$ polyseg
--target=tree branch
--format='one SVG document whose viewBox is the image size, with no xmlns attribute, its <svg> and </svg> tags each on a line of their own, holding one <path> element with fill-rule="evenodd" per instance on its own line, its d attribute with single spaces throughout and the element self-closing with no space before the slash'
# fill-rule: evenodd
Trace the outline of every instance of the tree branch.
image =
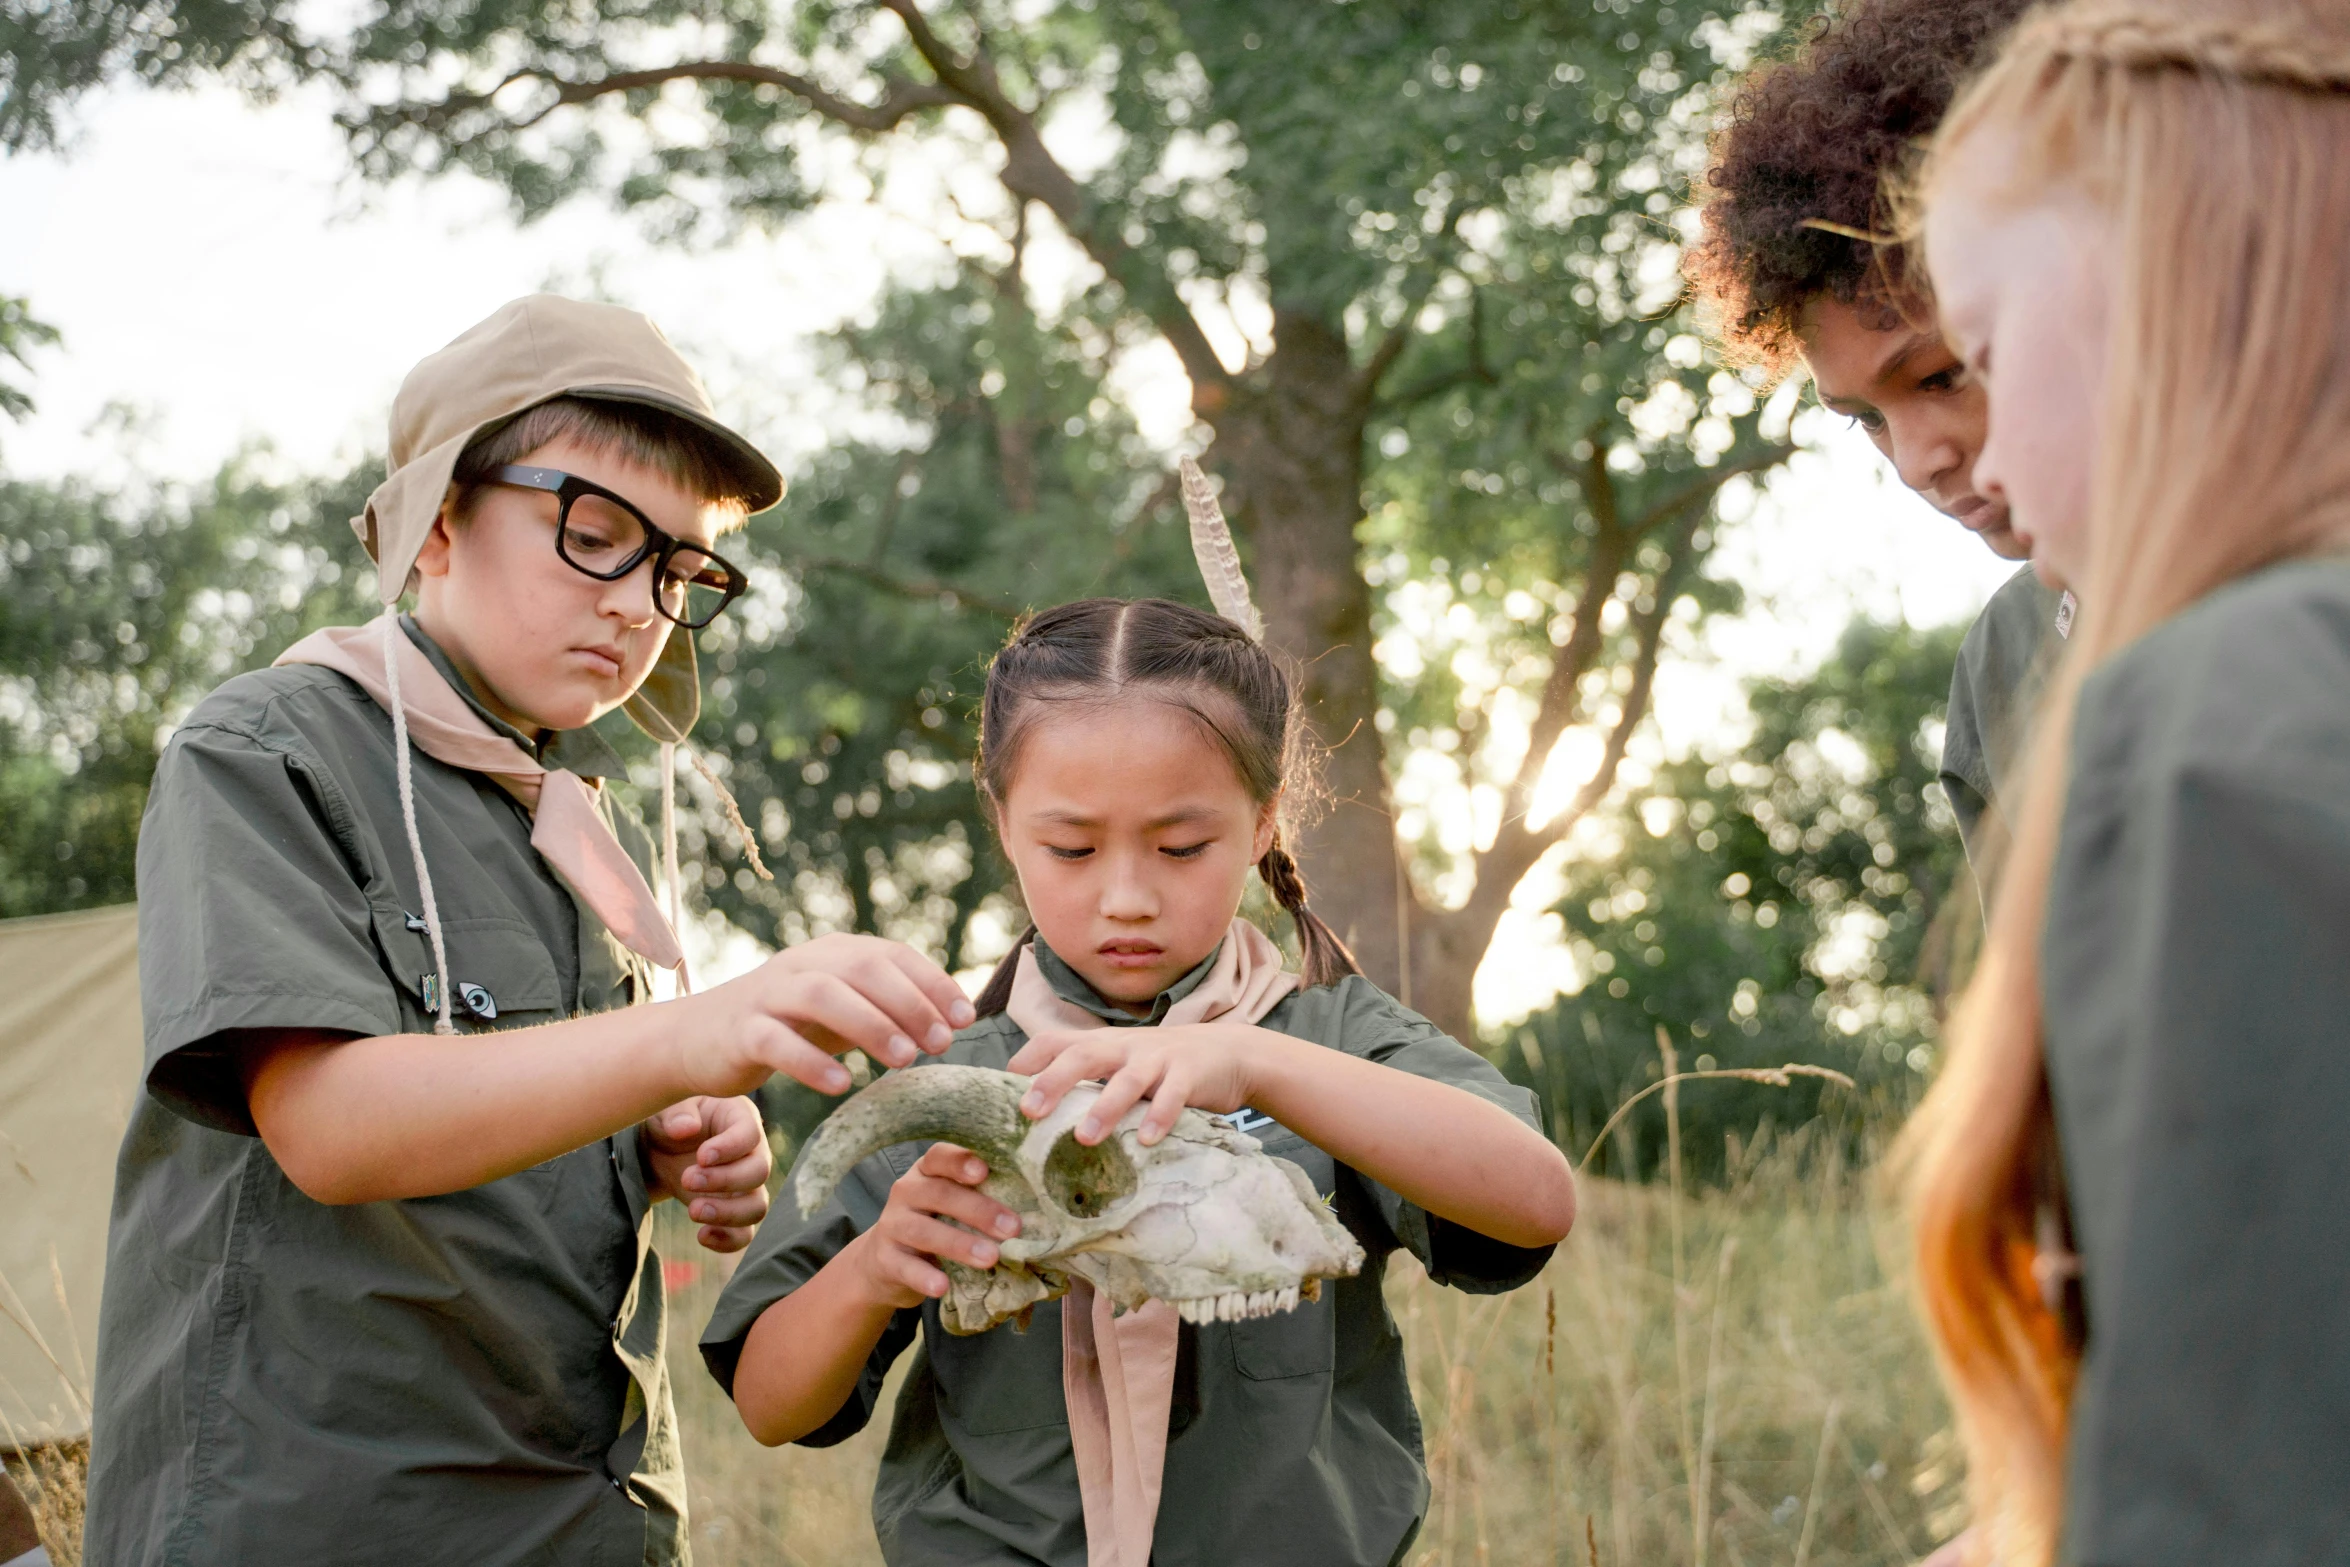
<svg viewBox="0 0 2350 1567">
<path fill-rule="evenodd" d="M 1689 483 L 1648 508 L 1631 531 L 1636 535 L 1642 535 L 1675 517 L 1691 505 L 1707 501 L 1731 479 L 1769 470 L 1787 461 L 1797 449 L 1791 444 L 1781 444 L 1766 448 L 1750 457 L 1727 467 L 1704 470 Z"/>
<path fill-rule="evenodd" d="M 961 100 L 940 86 L 887 76 L 880 103 L 861 104 L 793 72 L 742 61 L 703 60 L 571 81 L 534 68 L 514 71 L 485 93 L 454 93 L 436 103 L 403 105 L 377 111 L 369 119 L 402 123 L 431 132 L 440 132 L 462 114 L 489 107 L 498 94 L 518 82 L 539 82 L 553 89 L 555 95 L 535 112 L 507 124 L 515 132 L 532 128 L 560 108 L 583 105 L 609 95 L 657 88 L 671 81 L 725 81 L 773 87 L 795 97 L 824 118 L 863 134 L 880 134 L 893 130 L 907 117 L 926 110 L 957 105 Z"/>
<path fill-rule="evenodd" d="M 1012 101 L 983 50 L 964 61 L 934 31 L 914 0 L 881 0 L 905 25 L 913 46 L 947 91 L 986 120 L 1005 150 L 1006 162 L 998 177 L 1014 197 L 1040 202 L 1126 292 L 1171 344 L 1194 387 L 1194 410 L 1209 418 L 1229 396 L 1231 380 L 1197 320 L 1167 276 L 1132 247 L 1104 220 L 1100 206 L 1044 145 L 1035 116 Z"/>
<path fill-rule="evenodd" d="M 1466 208 L 1455 202 L 1432 249 L 1438 252 L 1415 284 L 1405 291 L 1405 308 L 1354 378 L 1353 397 L 1359 407 L 1369 408 L 1376 397 L 1378 385 L 1409 345 L 1418 316 L 1448 266 Z M 1482 295 L 1472 287 L 1470 302 L 1471 364 L 1482 365 Z M 1490 382 L 1490 371 L 1481 378 Z"/>
<path fill-rule="evenodd" d="M 980 594 L 952 584 L 926 579 L 899 577 L 870 562 L 837 557 L 797 557 L 784 560 L 786 567 L 802 574 L 830 573 L 848 576 L 886 592 L 905 598 L 941 603 L 951 607 L 969 607 L 1003 620 L 1015 620 L 1028 611 L 1026 606 Z"/>
<path fill-rule="evenodd" d="M 1471 289 L 1468 357 L 1465 364 L 1427 376 L 1389 398 L 1380 399 L 1376 406 L 1383 411 L 1408 409 L 1457 386 L 1471 384 L 1493 386 L 1500 380 L 1486 358 L 1483 328 L 1483 292 Z M 1390 334 L 1389 343 L 1398 342 L 1396 334 Z"/>
<path fill-rule="evenodd" d="M 1689 541 L 1702 510 L 1687 509 L 1670 548 L 1669 560 L 1653 586 L 1649 608 L 1635 613 L 1632 624 L 1636 644 L 1632 680 L 1605 745 L 1600 765 L 1564 810 L 1539 829 L 1529 827 L 1515 780 L 1511 792 L 1512 810 L 1506 810 L 1491 847 L 1475 856 L 1475 882 L 1468 900 L 1458 908 L 1428 918 L 1461 926 L 1470 934 L 1491 932 L 1518 884 L 1545 852 L 1569 833 L 1611 791 L 1631 737 L 1647 714 L 1661 651 L 1662 633 L 1690 558 Z M 1538 779 L 1550 749 L 1530 750 L 1519 777 Z"/>
</svg>

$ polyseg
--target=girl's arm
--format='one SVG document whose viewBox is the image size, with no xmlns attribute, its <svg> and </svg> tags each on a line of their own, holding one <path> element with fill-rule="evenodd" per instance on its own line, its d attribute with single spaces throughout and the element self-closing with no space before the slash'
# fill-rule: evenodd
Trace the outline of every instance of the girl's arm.
<svg viewBox="0 0 2350 1567">
<path fill-rule="evenodd" d="M 893 1067 L 915 1059 L 915 1040 L 934 1053 L 945 1048 L 971 1009 L 950 977 L 910 949 L 871 937 L 831 936 L 793 948 L 739 979 L 692 997 L 495 1034 L 493 1049 L 479 1035 L 358 1037 L 296 1030 L 256 1030 L 236 1039 L 247 1102 L 255 1127 L 291 1181 L 318 1202 L 344 1204 L 444 1194 L 496 1180 L 620 1131 L 683 1099 L 742 1094 L 779 1071 L 830 1094 L 847 1090 L 849 1075 L 831 1056 L 856 1046 Z"/>
<path fill-rule="evenodd" d="M 1076 1136 L 1093 1144 L 1142 1098 L 1152 1101 L 1138 1133 L 1146 1145 L 1161 1140 L 1186 1105 L 1224 1113 L 1245 1105 L 1265 1113 L 1344 1163 L 1430 1213 L 1510 1245 L 1528 1248 L 1554 1244 L 1571 1230 L 1576 1208 L 1573 1176 L 1564 1155 L 1544 1137 L 1501 1108 L 1466 1091 L 1267 1029 L 1242 1025 L 1202 1025 L 1039 1034 L 1012 1059 L 1011 1070 L 1037 1074 L 1022 1112 L 1040 1119 L 1078 1082 L 1103 1079 L 1107 1087 Z"/>
<path fill-rule="evenodd" d="M 934 1144 L 905 1176 L 894 1183 L 880 1219 L 848 1244 L 803 1285 L 763 1311 L 746 1336 L 731 1390 L 745 1427 L 760 1443 L 776 1447 L 820 1429 L 847 1401 L 895 1312 L 945 1295 L 949 1281 L 933 1260 L 943 1256 L 982 1270 L 994 1266 L 999 1252 L 987 1235 L 1009 1238 L 1020 1230 L 1017 1215 L 974 1189 L 988 1174 L 984 1161 L 956 1145 Z"/>
</svg>

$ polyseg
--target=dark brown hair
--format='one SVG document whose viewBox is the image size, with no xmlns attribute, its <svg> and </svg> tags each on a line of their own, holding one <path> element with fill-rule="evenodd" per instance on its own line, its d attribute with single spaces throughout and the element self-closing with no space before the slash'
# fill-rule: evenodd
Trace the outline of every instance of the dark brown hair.
<svg viewBox="0 0 2350 1567">
<path fill-rule="evenodd" d="M 1025 620 L 990 664 L 983 699 L 976 779 L 989 802 L 1000 810 L 1037 717 L 1052 703 L 1103 703 L 1139 697 L 1176 708 L 1220 746 L 1252 800 L 1261 806 L 1282 795 L 1285 785 L 1307 770 L 1305 727 L 1297 714 L 1294 682 L 1278 657 L 1229 620 L 1172 601 L 1103 599 L 1083 600 L 1045 610 Z M 1361 970 L 1342 940 L 1309 910 L 1305 880 L 1277 831 L 1257 868 L 1277 902 L 1290 913 L 1297 928 L 1305 985 L 1327 985 Z M 981 1016 L 1000 1013 L 1008 1000 L 1020 952 L 1036 934 L 1032 926 L 1000 964 L 976 1004 Z"/>
<path fill-rule="evenodd" d="M 707 503 L 725 509 L 721 531 L 745 520 L 748 498 L 759 491 L 759 480 L 744 473 L 740 459 L 721 441 L 689 421 L 647 406 L 599 398 L 560 396 L 541 403 L 477 436 L 461 453 L 452 478 L 461 490 L 458 512 L 469 510 L 473 491 L 494 472 L 555 441 L 568 439 L 648 467 Z"/>
<path fill-rule="evenodd" d="M 1989 54 L 2031 0 L 1863 0 L 1822 21 L 1796 54 L 1748 75 L 1713 139 L 1708 169 L 1699 188 L 1704 233 L 1683 267 L 1732 352 L 1782 370 L 1794 359 L 1802 309 L 1822 294 L 1875 313 L 1888 328 L 1928 299 L 1927 280 L 1912 271 L 1904 247 L 1871 239 L 1892 229 L 1883 193 L 1942 119 L 1958 87 Z"/>
</svg>

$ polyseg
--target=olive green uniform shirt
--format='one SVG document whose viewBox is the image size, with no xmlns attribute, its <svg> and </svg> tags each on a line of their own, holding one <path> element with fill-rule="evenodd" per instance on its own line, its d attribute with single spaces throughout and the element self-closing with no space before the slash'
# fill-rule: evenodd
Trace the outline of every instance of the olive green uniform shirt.
<svg viewBox="0 0 2350 1567">
<path fill-rule="evenodd" d="M 1398 1248 L 1414 1253 L 1437 1281 L 1482 1294 L 1515 1288 L 1537 1275 L 1553 1248 L 1517 1249 L 1431 1216 L 1263 1116 L 1233 1116 L 1271 1154 L 1299 1164 L 1367 1251 L 1359 1276 L 1324 1282 L 1320 1300 L 1262 1320 L 1181 1327 L 1153 1562 L 1160 1567 L 1225 1567 L 1256 1562 L 1294 1567 L 1380 1567 L 1399 1560 L 1417 1533 L 1429 1491 L 1401 1342 L 1382 1293 L 1386 1260 Z M 1061 1302 L 1039 1305 L 1026 1332 L 1009 1325 L 966 1338 L 944 1332 L 935 1302 L 897 1313 L 844 1408 L 803 1442 L 829 1446 L 865 1427 L 898 1354 L 920 1341 L 896 1408 L 873 1503 L 883 1557 L 895 1567 L 972 1567 L 1020 1564 L 1084 1567 L 1087 1549 L 1062 1383 Z M 812 1219 L 783 1204 L 771 1213 L 720 1300 L 701 1347 L 714 1376 L 730 1389 L 748 1331 L 767 1307 L 794 1291 L 879 1217 L 891 1187 L 928 1146 L 907 1143 L 862 1161 Z M 1463 1089 L 1539 1126 L 1532 1094 L 1361 978 L 1285 997 L 1261 1026 Z M 1153 1022 L 1204 977 L 1212 956 L 1138 1020 L 1107 1004 L 1039 942 L 1040 964 L 1059 995 L 1118 1026 Z M 941 1060 L 1001 1069 L 1027 1039 L 1009 1017 L 993 1016 L 964 1030 Z"/>
<path fill-rule="evenodd" d="M 93 1567 L 145 1564 L 665 1564 L 684 1560 L 682 1476 L 661 1353 L 663 1296 L 648 1238 L 646 1177 L 632 1130 L 475 1189 L 428 1198 L 326 1207 L 296 1189 L 254 1131 L 235 1059 L 216 1042 L 225 1029 L 304 1028 L 376 1036 L 430 1031 L 432 962 L 396 793 L 390 716 L 358 686 L 325 668 L 295 665 L 237 676 L 196 707 L 161 756 L 139 842 L 140 953 L 147 1078 L 119 1157 L 98 1348 L 87 1557 Z M 446 936 L 460 1029 L 494 1050 L 496 1031 L 624 1005 L 642 995 L 646 974 L 530 847 L 528 814 L 494 782 L 415 753 L 416 808 Z M 540 756 L 587 776 L 617 773 L 618 759 L 590 732 L 556 735 Z M 470 702 L 469 687 L 410 622 L 410 634 Z M 643 833 L 620 823 L 641 862 Z"/>
<path fill-rule="evenodd" d="M 2009 781 L 2050 667 L 2062 644 L 2055 627 L 2063 594 L 2042 584 L 2027 565 L 1997 590 L 1965 636 L 1952 680 L 1939 773 L 1971 861 L 1982 853 L 1981 823 L 2000 801 L 2002 784 Z"/>
<path fill-rule="evenodd" d="M 2071 1417 L 2065 1560 L 2083 1567 L 2257 1567 L 2350 1562 L 2350 561 L 2337 558 L 2275 566 L 2208 596 L 2109 661 L 2085 686 L 2071 745 L 2072 773 L 2042 939 L 2046 1056 L 2083 1270 L 2088 1339 Z"/>
</svg>

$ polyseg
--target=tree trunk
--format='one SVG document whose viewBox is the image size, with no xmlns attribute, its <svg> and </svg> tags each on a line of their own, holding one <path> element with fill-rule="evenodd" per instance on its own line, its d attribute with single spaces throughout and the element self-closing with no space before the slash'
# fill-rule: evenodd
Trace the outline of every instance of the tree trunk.
<svg viewBox="0 0 2350 1567">
<path fill-rule="evenodd" d="M 1476 922 L 1436 918 L 1421 920 L 1412 930 L 1412 971 L 1415 989 L 1412 1005 L 1453 1037 L 1474 1046 L 1477 1036 L 1473 1005 L 1473 982 L 1498 922 L 1498 916 Z"/>
<path fill-rule="evenodd" d="M 1305 711 L 1326 754 L 1323 809 L 1293 847 L 1311 888 L 1315 910 L 1348 942 L 1371 980 L 1408 1001 L 1411 986 L 1402 961 L 1400 909 L 1408 906 L 1393 829 L 1381 737 L 1377 728 L 1378 682 L 1371 650 L 1371 594 L 1358 561 L 1365 409 L 1342 329 L 1318 316 L 1275 307 L 1275 350 L 1256 376 L 1234 389 L 1229 406 L 1206 412 L 1217 432 L 1210 459 L 1228 476 L 1235 522 L 1251 544 L 1251 576 L 1271 644 L 1296 661 Z"/>
</svg>

